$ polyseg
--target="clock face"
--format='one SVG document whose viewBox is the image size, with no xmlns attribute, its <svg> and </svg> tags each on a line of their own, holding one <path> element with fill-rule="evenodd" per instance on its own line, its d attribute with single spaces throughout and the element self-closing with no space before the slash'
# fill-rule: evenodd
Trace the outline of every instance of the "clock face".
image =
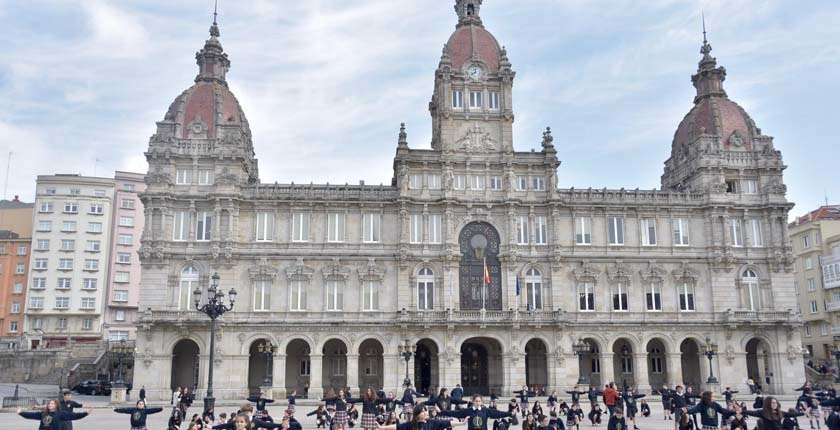
<svg viewBox="0 0 840 430">
<path fill-rule="evenodd" d="M 479 79 L 483 76 L 483 71 L 481 67 L 477 66 L 474 65 L 469 68 L 468 72 L 469 76 L 473 79 Z"/>
</svg>

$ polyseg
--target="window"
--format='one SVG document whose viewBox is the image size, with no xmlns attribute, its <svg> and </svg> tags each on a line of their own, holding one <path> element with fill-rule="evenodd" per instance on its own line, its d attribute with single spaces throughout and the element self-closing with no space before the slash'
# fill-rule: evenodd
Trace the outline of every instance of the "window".
<svg viewBox="0 0 840 430">
<path fill-rule="evenodd" d="M 615 289 L 613 295 L 613 311 L 627 311 L 628 309 L 627 291 L 628 285 L 622 282 L 618 282 L 615 286 Z"/>
<path fill-rule="evenodd" d="M 77 223 L 74 221 L 64 221 L 62 224 L 62 231 L 65 232 L 75 232 L 76 230 Z"/>
<path fill-rule="evenodd" d="M 124 184 L 123 187 L 124 191 L 130 192 L 134 192 L 136 188 L 134 184 Z"/>
<path fill-rule="evenodd" d="M 763 247 L 763 239 L 761 231 L 761 224 L 760 219 L 756 218 L 748 220 L 748 228 L 750 233 L 751 243 L 751 247 Z"/>
<path fill-rule="evenodd" d="M 482 99 L 483 94 L 479 91 L 470 91 L 470 108 L 473 109 L 479 109 L 483 106 Z"/>
<path fill-rule="evenodd" d="M 542 280 L 540 271 L 534 268 L 530 268 L 526 273 L 525 279 L 527 302 L 527 306 L 528 310 L 538 310 L 542 309 Z"/>
<path fill-rule="evenodd" d="M 300 361 L 300 376 L 309 376 L 310 374 L 310 360 L 307 358 L 302 358 Z"/>
<path fill-rule="evenodd" d="M 39 221 L 37 231 L 42 232 L 50 232 L 52 224 L 51 221 Z"/>
<path fill-rule="evenodd" d="M 410 217 L 410 235 L 409 239 L 410 243 L 418 243 L 422 242 L 422 215 L 418 214 L 411 214 Z"/>
<path fill-rule="evenodd" d="M 193 291 L 197 288 L 199 280 L 199 274 L 197 270 L 191 266 L 188 266 L 182 270 L 179 285 L 179 292 L 177 304 L 179 310 L 188 310 L 193 309 L 192 298 Z"/>
<path fill-rule="evenodd" d="M 130 246 L 133 245 L 133 235 L 131 234 L 119 234 L 118 237 L 118 245 L 126 245 Z"/>
<path fill-rule="evenodd" d="M 742 224 L 740 219 L 730 219 L 730 233 L 733 247 L 743 247 L 743 237 Z"/>
<path fill-rule="evenodd" d="M 85 259 L 84 270 L 91 271 L 95 271 L 99 270 L 99 260 L 93 259 Z"/>
<path fill-rule="evenodd" d="M 121 322 L 125 321 L 125 311 L 123 310 L 116 310 L 115 313 L 115 321 Z"/>
<path fill-rule="evenodd" d="M 196 241 L 209 241 L 211 238 L 212 220 L 212 216 L 210 212 L 203 211 L 197 213 L 196 224 Z"/>
<path fill-rule="evenodd" d="M 290 288 L 290 310 L 297 311 L 302 311 L 306 309 L 306 290 L 303 281 L 299 280 L 291 281 Z"/>
<path fill-rule="evenodd" d="M 679 282 L 677 288 L 678 290 L 680 311 L 695 311 L 694 289 L 693 285 L 687 282 Z"/>
<path fill-rule="evenodd" d="M 84 278 L 83 281 L 83 289 L 88 290 L 95 290 L 97 287 L 97 279 L 93 278 Z"/>
<path fill-rule="evenodd" d="M 428 215 L 428 221 L 429 225 L 428 228 L 429 239 L 429 243 L 437 244 L 442 243 L 442 215 Z"/>
<path fill-rule="evenodd" d="M 257 212 L 256 219 L 256 241 L 271 241 L 273 237 L 274 221 L 274 214 L 271 212 Z"/>
<path fill-rule="evenodd" d="M 53 203 L 51 202 L 41 202 L 39 206 L 39 213 L 49 213 L 53 212 Z"/>
<path fill-rule="evenodd" d="M 49 250 L 49 245 L 50 241 L 46 239 L 40 239 L 36 241 L 35 250 L 41 251 L 45 251 Z"/>
<path fill-rule="evenodd" d="M 30 309 L 43 309 L 44 305 L 44 298 L 42 297 L 36 297 L 32 296 L 34 297 L 30 297 Z"/>
<path fill-rule="evenodd" d="M 71 278 L 58 278 L 57 281 L 57 288 L 66 290 L 67 289 L 71 289 L 71 287 L 72 283 Z"/>
<path fill-rule="evenodd" d="M 344 242 L 345 234 L 345 213 L 328 213 L 328 236 L 327 238 L 328 242 Z"/>
<path fill-rule="evenodd" d="M 517 176 L 517 190 L 520 191 L 525 191 L 527 190 L 528 182 L 528 178 L 525 176 Z"/>
<path fill-rule="evenodd" d="M 814 314 L 818 312 L 818 309 L 816 300 L 812 300 L 810 303 L 810 310 L 812 314 Z"/>
<path fill-rule="evenodd" d="M 95 308 L 95 298 L 91 297 L 83 297 L 81 300 L 81 309 L 86 309 L 90 310 Z"/>
<path fill-rule="evenodd" d="M 57 322 L 57 327 L 62 330 L 67 328 L 68 324 L 67 323 L 67 319 L 65 318 L 59 318 Z"/>
<path fill-rule="evenodd" d="M 547 228 L 546 217 L 542 216 L 537 216 L 535 219 L 535 243 L 538 245 L 547 245 Z"/>
<path fill-rule="evenodd" d="M 208 169 L 198 169 L 198 185 L 212 185 L 212 170 Z"/>
<path fill-rule="evenodd" d="M 254 311 L 266 311 L 270 310 L 270 302 L 271 282 L 267 280 L 259 280 L 255 282 L 254 295 Z"/>
<path fill-rule="evenodd" d="M 811 337 L 811 327 L 809 324 L 805 324 L 804 327 L 805 336 L 807 337 Z"/>
<path fill-rule="evenodd" d="M 463 108 L 463 95 L 462 91 L 453 91 L 452 94 L 452 107 L 458 109 Z"/>
<path fill-rule="evenodd" d="M 334 280 L 326 281 L 327 297 L 326 310 L 331 311 L 338 311 L 342 310 L 343 306 L 343 292 L 342 287 L 339 281 Z"/>
<path fill-rule="evenodd" d="M 17 314 L 20 313 L 20 302 L 19 302 L 16 301 L 11 303 L 11 308 L 10 312 L 13 314 Z"/>
<path fill-rule="evenodd" d="M 369 213 L 363 215 L 363 241 L 367 243 L 378 243 L 380 240 L 380 214 Z"/>
<path fill-rule="evenodd" d="M 755 311 L 760 309 L 761 303 L 757 274 L 752 270 L 746 270 L 742 276 L 742 281 L 746 291 L 745 304 L 747 309 Z"/>
<path fill-rule="evenodd" d="M 591 363 L 591 367 L 592 373 L 596 374 L 600 374 L 600 368 L 599 349 L 594 345 L 590 345 L 590 349 L 592 356 Z"/>
<path fill-rule="evenodd" d="M 805 268 L 806 270 L 810 270 L 813 269 L 813 263 L 811 257 L 807 257 L 806 259 L 805 257 Z"/>
<path fill-rule="evenodd" d="M 633 372 L 632 359 L 632 355 L 628 354 L 630 352 L 625 350 L 626 353 L 622 353 L 621 358 L 621 372 L 625 374 L 629 374 Z"/>
<path fill-rule="evenodd" d="M 654 246 L 657 244 L 656 235 L 656 218 L 645 218 L 641 220 L 641 224 L 642 246 Z"/>
<path fill-rule="evenodd" d="M 754 179 L 746 179 L 748 180 L 744 180 L 743 186 L 743 190 L 745 194 L 755 194 L 758 192 L 757 187 L 757 181 Z"/>
<path fill-rule="evenodd" d="M 519 216 L 517 222 L 517 243 L 520 245 L 527 245 L 529 242 L 528 221 L 528 217 L 524 216 Z"/>
<path fill-rule="evenodd" d="M 431 190 L 439 190 L 441 187 L 440 176 L 436 174 L 428 174 L 426 177 L 427 183 L 427 187 Z"/>
<path fill-rule="evenodd" d="M 579 311 L 595 311 L 594 288 L 594 284 L 590 282 L 586 282 L 578 284 L 579 296 Z"/>
<path fill-rule="evenodd" d="M 120 264 L 130 264 L 131 262 L 131 255 L 132 254 L 128 253 L 121 252 L 117 254 L 117 263 Z"/>
<path fill-rule="evenodd" d="M 378 283 L 374 281 L 363 281 L 362 289 L 363 309 L 365 311 L 373 311 L 378 309 L 379 301 L 379 292 Z"/>
<path fill-rule="evenodd" d="M 9 332 L 11 333 L 15 333 L 18 331 L 18 327 L 19 323 L 18 321 L 10 321 L 9 328 Z"/>
<path fill-rule="evenodd" d="M 98 240 L 90 240 L 86 242 L 86 246 L 85 250 L 89 252 L 99 252 L 101 249 L 101 242 Z"/>
<path fill-rule="evenodd" d="M 427 268 L 423 268 L 419 271 L 417 280 L 418 292 L 418 310 L 434 310 L 434 278 L 432 270 Z"/>
<path fill-rule="evenodd" d="M 299 212 L 294 212 L 292 218 L 293 224 L 292 233 L 292 241 L 297 242 L 305 242 L 309 240 L 309 213 Z"/>
<path fill-rule="evenodd" d="M 124 227 L 133 227 L 134 225 L 134 217 L 128 216 L 123 216 L 119 217 L 119 226 Z"/>
<path fill-rule="evenodd" d="M 726 193 L 737 193 L 737 181 L 733 179 L 728 179 L 726 180 L 725 181 L 726 189 Z"/>
<path fill-rule="evenodd" d="M 650 369 L 651 373 L 658 374 L 663 373 L 663 356 L 662 351 L 658 348 L 655 347 L 650 350 Z"/>
<path fill-rule="evenodd" d="M 462 190 L 466 189 L 466 177 L 463 175 L 454 175 L 453 180 L 453 189 L 458 190 Z"/>
<path fill-rule="evenodd" d="M 13 288 L 13 294 L 22 294 L 23 290 L 23 286 L 22 282 L 18 281 L 19 282 L 15 282 Z"/>
<path fill-rule="evenodd" d="M 829 328 L 828 325 L 829 324 L 823 323 L 821 324 L 820 325 L 820 332 L 821 336 L 825 336 L 828 335 Z"/>
<path fill-rule="evenodd" d="M 32 281 L 31 289 L 45 289 L 46 287 L 46 278 L 39 277 L 37 278 L 33 278 Z"/>
<path fill-rule="evenodd" d="M 184 211 L 180 211 L 174 213 L 173 228 L 173 241 L 187 241 L 187 231 L 189 223 L 189 213 Z"/>
<path fill-rule="evenodd" d="M 90 233 L 102 233 L 103 231 L 103 224 L 100 222 L 89 222 L 88 224 L 88 228 L 87 232 Z"/>
<path fill-rule="evenodd" d="M 651 282 L 647 288 L 646 295 L 646 305 L 648 311 L 662 311 L 661 284 L 657 282 Z"/>
<path fill-rule="evenodd" d="M 117 302 L 127 302 L 128 300 L 128 291 L 126 290 L 115 290 L 114 293 L 114 301 Z"/>
<path fill-rule="evenodd" d="M 114 282 L 117 283 L 128 283 L 130 280 L 130 272 L 120 271 L 116 271 L 114 277 Z"/>
<path fill-rule="evenodd" d="M 92 319 L 83 319 L 82 324 L 82 329 L 85 330 L 91 330 L 92 326 Z"/>
<path fill-rule="evenodd" d="M 491 92 L 488 94 L 489 102 L 489 109 L 492 110 L 499 110 L 500 106 L 499 101 L 499 93 L 497 92 Z"/>
<path fill-rule="evenodd" d="M 94 191 L 94 195 L 97 197 L 105 197 L 106 195 L 106 191 L 101 189 L 98 189 Z"/>
<path fill-rule="evenodd" d="M 64 208 L 63 212 L 66 213 L 78 213 L 78 204 L 75 202 L 68 202 L 64 204 Z"/>
<path fill-rule="evenodd" d="M 576 229 L 576 244 L 581 245 L 591 245 L 592 241 L 591 232 L 591 219 L 588 217 L 577 217 L 575 229 Z"/>
<path fill-rule="evenodd" d="M 501 190 L 502 188 L 502 180 L 500 176 L 494 176 L 490 177 L 490 189 L 495 190 Z"/>
<path fill-rule="evenodd" d="M 470 176 L 470 188 L 473 190 L 483 190 L 485 187 L 485 177 L 480 175 L 474 175 Z"/>
<path fill-rule="evenodd" d="M 532 177 L 532 186 L 534 190 L 540 191 L 545 190 L 545 182 L 544 177 Z"/>
<path fill-rule="evenodd" d="M 815 291 L 816 289 L 815 283 L 815 279 L 813 278 L 809 278 L 807 281 L 808 287 L 808 291 Z"/>
<path fill-rule="evenodd" d="M 192 183 L 192 168 L 185 168 L 181 169 L 176 169 L 176 185 L 188 185 Z"/>
<path fill-rule="evenodd" d="M 20 245 L 22 246 L 18 246 L 17 251 L 17 255 L 20 256 L 24 256 L 28 253 L 27 252 L 28 247 L 26 246 Z"/>
<path fill-rule="evenodd" d="M 33 328 L 38 330 L 42 329 L 43 323 L 41 318 L 35 318 L 33 321 Z"/>
<path fill-rule="evenodd" d="M 609 238 L 609 244 L 616 246 L 624 244 L 624 219 L 620 217 L 609 217 L 608 222 L 609 232 L 608 230 Z"/>
<path fill-rule="evenodd" d="M 48 259 L 44 258 L 36 258 L 34 261 L 34 268 L 37 270 L 43 270 L 47 269 Z"/>
<path fill-rule="evenodd" d="M 124 209 L 134 209 L 135 207 L 135 200 L 131 199 L 125 199 L 121 200 L 121 208 Z"/>
<path fill-rule="evenodd" d="M 91 204 L 89 208 L 89 214 L 91 214 L 100 215 L 104 213 L 104 205 L 102 204 Z"/>
<path fill-rule="evenodd" d="M 64 239 L 62 240 L 61 241 L 61 248 L 59 248 L 63 251 L 71 251 L 75 250 L 75 240 L 72 240 Z"/>
<path fill-rule="evenodd" d="M 16 266 L 15 273 L 19 275 L 21 275 L 25 273 L 25 264 L 23 263 L 17 263 Z"/>
<path fill-rule="evenodd" d="M 673 220 L 673 242 L 674 246 L 689 246 L 689 228 L 688 219 L 678 218 Z"/>
<path fill-rule="evenodd" d="M 422 189 L 422 185 L 423 175 L 421 174 L 413 174 L 409 175 L 409 188 L 417 190 Z"/>
<path fill-rule="evenodd" d="M 377 353 L 372 349 L 367 352 L 365 359 L 365 375 L 367 376 L 376 375 L 378 371 L 377 369 L 378 365 Z"/>
<path fill-rule="evenodd" d="M 69 302 L 70 298 L 68 297 L 56 297 L 55 302 L 55 308 L 58 309 L 68 309 L 69 307 Z"/>
<path fill-rule="evenodd" d="M 810 248 L 810 236 L 808 235 L 804 235 L 806 236 L 802 236 L 802 245 L 804 249 Z"/>
</svg>

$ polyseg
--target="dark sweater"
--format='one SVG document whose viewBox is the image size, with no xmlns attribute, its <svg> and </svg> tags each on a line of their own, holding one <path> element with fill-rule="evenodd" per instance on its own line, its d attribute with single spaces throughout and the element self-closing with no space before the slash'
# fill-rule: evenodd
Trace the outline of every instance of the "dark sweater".
<svg viewBox="0 0 840 430">
<path fill-rule="evenodd" d="M 709 426 L 718 427 L 719 423 L 718 414 L 722 415 L 724 419 L 728 418 L 730 415 L 734 415 L 733 411 L 725 409 L 716 402 L 712 402 L 708 404 L 702 402 L 688 410 L 688 414 L 700 414 L 701 422 L 702 426 Z"/>
<path fill-rule="evenodd" d="M 614 415 L 609 418 L 607 429 L 610 430 L 627 430 L 625 419 L 624 417 L 618 418 Z"/>
<path fill-rule="evenodd" d="M 147 415 L 162 412 L 163 409 L 159 407 L 153 408 L 146 408 L 142 409 L 132 408 L 117 408 L 113 410 L 117 413 L 131 414 L 130 421 L 131 427 L 142 427 L 146 426 L 146 421 Z"/>
<path fill-rule="evenodd" d="M 494 410 L 484 407 L 477 409 L 472 407 L 453 411 L 441 411 L 440 416 L 445 416 L 459 418 L 459 419 L 468 418 L 467 429 L 465 430 L 487 430 L 487 424 L 490 419 L 497 419 L 511 417 L 511 413 Z"/>
<path fill-rule="evenodd" d="M 264 411 L 267 403 L 273 403 L 274 401 L 275 400 L 259 397 L 255 397 L 253 396 L 246 399 L 250 402 L 255 403 L 257 411 Z M 293 402 L 289 404 L 294 404 Z"/>
<path fill-rule="evenodd" d="M 89 414 L 86 412 L 77 413 L 62 411 L 58 411 L 46 414 L 40 412 L 20 412 L 19 415 L 25 419 L 36 420 L 40 420 L 39 430 L 63 430 L 63 424 L 67 422 L 80 419 L 85 417 Z"/>
<path fill-rule="evenodd" d="M 438 430 L 448 429 L 452 428 L 450 420 L 431 419 L 427 419 L 427 421 L 418 423 L 417 428 L 415 429 L 412 422 L 404 422 L 397 425 L 397 430 Z"/>
<path fill-rule="evenodd" d="M 757 418 L 763 423 L 763 430 L 782 430 L 783 428 L 782 421 L 784 417 L 791 418 L 805 415 L 799 412 L 795 413 L 784 412 L 781 419 L 768 419 L 763 416 L 763 410 L 757 410 L 755 411 L 744 411 L 743 414 L 749 416 Z"/>
</svg>

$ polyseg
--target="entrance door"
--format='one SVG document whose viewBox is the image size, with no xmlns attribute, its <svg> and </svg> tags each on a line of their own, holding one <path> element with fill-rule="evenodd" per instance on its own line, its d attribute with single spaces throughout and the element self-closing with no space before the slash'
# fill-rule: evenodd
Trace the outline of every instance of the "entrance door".
<svg viewBox="0 0 840 430">
<path fill-rule="evenodd" d="M 461 349 L 461 384 L 466 395 L 477 394 L 489 394 L 488 371 L 488 354 L 486 348 L 482 345 L 474 343 L 465 343 Z"/>
<path fill-rule="evenodd" d="M 498 257 L 500 238 L 496 229 L 489 224 L 482 222 L 473 222 L 464 227 L 459 236 L 459 241 L 461 256 L 459 275 L 459 288 L 460 308 L 467 310 L 476 310 L 484 308 L 490 310 L 502 310 L 501 269 Z M 490 278 L 490 284 L 486 285 L 485 274 L 485 264 Z"/>
</svg>

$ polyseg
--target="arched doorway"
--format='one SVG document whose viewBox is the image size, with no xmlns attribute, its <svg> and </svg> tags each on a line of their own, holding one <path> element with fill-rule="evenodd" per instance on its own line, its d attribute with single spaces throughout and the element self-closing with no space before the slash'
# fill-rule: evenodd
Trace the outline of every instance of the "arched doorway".
<svg viewBox="0 0 840 430">
<path fill-rule="evenodd" d="M 504 379 L 502 355 L 502 348 L 497 340 L 489 338 L 470 338 L 461 345 L 461 384 L 465 394 L 481 394 L 485 395 L 493 393 L 502 394 L 502 388 L 504 384 Z"/>
<path fill-rule="evenodd" d="M 359 346 L 359 363 L 358 370 L 359 392 L 362 393 L 370 386 L 375 390 L 382 388 L 384 384 L 383 369 L 384 371 L 384 361 L 383 357 L 384 349 L 381 343 L 374 339 L 367 339 Z"/>
<path fill-rule="evenodd" d="M 529 341 L 525 347 L 526 358 L 525 362 L 526 368 L 526 383 L 529 387 L 538 386 L 544 388 L 548 385 L 548 374 L 547 351 L 547 347 L 543 341 L 537 337 Z"/>
<path fill-rule="evenodd" d="M 261 386 L 270 385 L 271 371 L 271 363 L 266 362 L 267 358 L 265 354 L 259 352 L 259 348 L 268 342 L 266 339 L 258 339 L 252 343 L 249 349 L 248 385 L 250 395 L 259 395 Z"/>
<path fill-rule="evenodd" d="M 415 385 L 418 392 L 429 394 L 428 389 L 440 386 L 439 381 L 438 352 L 437 345 L 429 339 L 421 339 L 417 344 L 417 350 L 415 354 Z"/>
<path fill-rule="evenodd" d="M 500 237 L 496 229 L 488 223 L 480 222 L 473 222 L 464 227 L 459 236 L 459 241 L 461 256 L 459 274 L 459 286 L 460 308 L 467 310 L 476 310 L 484 308 L 491 310 L 502 310 L 501 266 L 498 258 Z M 490 284 L 486 285 L 485 276 L 485 263 L 490 280 Z"/>
<path fill-rule="evenodd" d="M 324 393 L 331 388 L 337 393 L 339 389 L 343 389 L 347 388 L 347 346 L 340 339 L 331 339 L 324 345 L 322 353 L 323 353 L 322 379 Z"/>
<path fill-rule="evenodd" d="M 701 386 L 702 379 L 700 366 L 701 362 L 699 345 L 695 340 L 690 338 L 685 340 L 680 344 L 682 375 L 682 383 L 687 386 L 693 386 L 697 391 Z"/>
<path fill-rule="evenodd" d="M 666 356 L 667 352 L 664 343 L 661 339 L 653 339 L 648 342 L 646 349 L 648 364 L 648 378 L 649 382 L 652 387 L 661 387 L 661 386 L 669 383 L 667 376 L 667 371 Z"/>
<path fill-rule="evenodd" d="M 187 339 L 182 339 L 176 343 L 173 349 L 171 377 L 171 390 L 180 387 L 188 387 L 193 391 L 198 385 L 199 379 L 200 351 L 199 347 L 193 340 Z"/>
<path fill-rule="evenodd" d="M 747 373 L 748 377 L 761 387 L 763 394 L 772 393 L 773 380 L 774 374 L 773 375 L 770 359 L 770 347 L 766 342 L 758 338 L 753 338 L 746 344 L 746 355 Z"/>
<path fill-rule="evenodd" d="M 584 353 L 580 361 L 581 368 L 580 371 L 583 376 L 585 383 L 589 385 L 595 386 L 596 389 L 603 385 L 601 378 L 601 367 L 600 348 L 599 343 L 594 339 L 590 338 L 586 338 L 582 340 L 589 345 L 588 351 Z"/>
<path fill-rule="evenodd" d="M 633 354 L 634 352 L 632 346 L 628 340 L 623 338 L 616 341 L 613 345 L 613 362 L 616 387 L 635 386 L 635 376 L 634 372 L 635 366 Z"/>
<path fill-rule="evenodd" d="M 291 394 L 292 391 L 296 391 L 299 396 L 307 396 L 310 382 L 310 348 L 308 343 L 301 339 L 294 339 L 286 346 L 286 365 L 284 382 L 287 394 Z"/>
</svg>

